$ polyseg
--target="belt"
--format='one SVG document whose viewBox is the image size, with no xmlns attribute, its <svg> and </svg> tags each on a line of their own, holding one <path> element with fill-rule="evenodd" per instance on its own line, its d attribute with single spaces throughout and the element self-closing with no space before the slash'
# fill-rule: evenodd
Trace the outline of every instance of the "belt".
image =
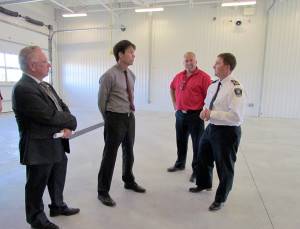
<svg viewBox="0 0 300 229">
<path fill-rule="evenodd" d="M 236 126 L 222 125 L 217 125 L 210 123 L 209 125 L 213 127 L 222 128 L 240 128 L 240 126 Z"/>
<path fill-rule="evenodd" d="M 128 116 L 129 118 L 132 113 L 133 115 L 133 112 L 121 113 L 109 111 L 106 111 L 106 113 L 110 113 L 114 114 Z"/>
<path fill-rule="evenodd" d="M 185 114 L 199 113 L 203 110 L 201 109 L 199 110 L 186 110 L 188 111 L 182 110 L 178 110 Z"/>
</svg>

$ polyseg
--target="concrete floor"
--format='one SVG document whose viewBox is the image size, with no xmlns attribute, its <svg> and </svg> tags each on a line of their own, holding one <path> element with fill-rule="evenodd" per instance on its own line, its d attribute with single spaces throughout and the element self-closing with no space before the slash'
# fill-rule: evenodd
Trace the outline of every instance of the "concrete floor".
<svg viewBox="0 0 300 229">
<path fill-rule="evenodd" d="M 97 198 L 97 176 L 103 149 L 103 127 L 80 136 L 71 140 L 71 150 L 65 192 L 65 202 L 72 207 L 78 207 L 82 210 L 78 215 L 67 217 L 61 216 L 49 219 L 64 229 L 113 229 L 117 228 L 128 229 L 181 229 L 212 228 L 233 229 L 237 228 L 250 229 L 270 229 L 274 228 L 292 229 L 300 228 L 300 197 L 299 193 L 300 185 L 300 155 L 299 151 L 300 145 L 299 136 L 300 120 L 272 119 L 247 117 L 242 128 L 243 134 L 236 165 L 234 185 L 225 206 L 219 211 L 215 212 L 208 211 L 209 205 L 213 202 L 218 179 L 215 173 L 213 191 L 194 194 L 188 192 L 189 188 L 195 186 L 188 181 L 191 174 L 191 144 L 189 150 L 186 170 L 173 173 L 169 173 L 165 170 L 174 163 L 176 156 L 175 133 L 174 125 L 175 118 L 173 113 L 137 111 L 136 116 L 136 132 L 134 173 L 138 183 L 147 189 L 147 194 L 140 194 L 124 189 L 121 177 L 121 154 L 118 155 L 110 194 L 117 204 L 114 208 L 104 206 Z M 25 167 L 19 164 L 18 139 L 18 132 L 13 113 L 0 114 L 0 194 L 0 228 L 11 229 L 27 229 L 31 227 L 25 221 L 24 202 Z M 97 110 L 71 109 L 78 119 L 78 131 L 103 121 Z M 45 191 L 44 200 L 46 214 L 50 214 L 47 207 L 50 198 Z"/>
</svg>

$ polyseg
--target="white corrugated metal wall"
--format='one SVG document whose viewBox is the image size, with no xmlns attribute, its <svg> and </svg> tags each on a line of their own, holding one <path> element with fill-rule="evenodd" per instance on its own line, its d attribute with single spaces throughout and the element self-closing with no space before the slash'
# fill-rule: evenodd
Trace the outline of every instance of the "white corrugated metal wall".
<svg viewBox="0 0 300 229">
<path fill-rule="evenodd" d="M 295 107 L 297 96 L 299 64 L 295 64 L 299 58 L 299 25 L 299 1 L 293 0 L 276 2 L 270 13 L 265 68 L 263 68 L 264 56 L 267 7 L 265 1 L 259 1 L 255 8 L 256 12 L 254 16 L 243 16 L 243 8 L 222 8 L 218 5 L 195 5 L 192 9 L 188 6 L 174 7 L 166 7 L 164 12 L 153 13 L 152 20 L 148 14 L 136 14 L 133 10 L 123 11 L 115 11 L 120 15 L 114 18 L 114 25 L 118 26 L 122 24 L 128 27 L 124 33 L 119 29 L 113 29 L 113 44 L 122 39 L 131 40 L 137 46 L 135 63 L 131 68 L 136 74 L 135 101 L 138 110 L 150 110 L 171 111 L 172 107 L 169 92 L 169 85 L 175 74 L 183 70 L 182 61 L 183 54 L 187 51 L 194 51 L 197 55 L 199 68 L 205 71 L 213 77 L 213 65 L 217 54 L 224 52 L 231 52 L 235 54 L 239 63 L 234 73 L 247 88 L 249 93 L 249 103 L 255 106 L 248 107 L 247 115 L 258 116 L 261 97 L 261 82 L 263 78 L 262 116 L 269 117 L 279 117 L 300 118 L 299 106 Z M 90 14 L 87 18 L 73 19 L 63 19 L 57 13 L 58 29 L 103 28 L 99 30 L 63 33 L 57 34 L 56 39 L 58 54 L 58 63 L 57 70 L 60 76 L 63 97 L 70 106 L 91 107 L 97 107 L 98 79 L 115 62 L 114 57 L 108 54 L 110 50 L 110 30 L 106 29 L 110 24 L 110 17 L 109 12 L 98 12 Z M 148 82 L 150 82 L 150 103 L 148 103 Z M 243 21 L 241 26 L 234 25 L 237 20 Z M 150 57 L 153 65 L 149 67 Z M 153 49 L 150 50 L 149 40 Z M 281 88 L 277 90 L 276 85 Z"/>
<path fill-rule="evenodd" d="M 299 24 L 300 20 L 300 0 L 289 0 L 287 1 L 279 1 L 270 12 L 269 21 L 267 51 L 267 55 L 263 81 L 263 90 L 261 115 L 265 117 L 275 117 L 296 118 L 300 118 L 300 104 L 299 100 L 300 94 L 300 28 Z"/>
</svg>

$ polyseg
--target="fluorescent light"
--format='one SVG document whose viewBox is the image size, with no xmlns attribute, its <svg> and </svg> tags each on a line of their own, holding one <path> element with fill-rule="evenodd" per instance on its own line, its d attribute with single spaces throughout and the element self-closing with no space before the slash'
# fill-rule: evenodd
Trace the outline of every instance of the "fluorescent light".
<svg viewBox="0 0 300 229">
<path fill-rule="evenodd" d="M 135 9 L 135 12 L 151 12 L 164 11 L 164 8 L 160 7 L 162 8 L 149 8 Z"/>
<path fill-rule="evenodd" d="M 228 6 L 242 6 L 251 5 L 255 5 L 256 3 L 256 1 L 243 1 L 239 2 L 223 2 L 222 5 L 223 7 Z"/>
<path fill-rule="evenodd" d="M 75 13 L 71 14 L 64 14 L 61 16 L 66 17 L 80 17 L 87 16 L 87 14 L 85 13 Z"/>
</svg>

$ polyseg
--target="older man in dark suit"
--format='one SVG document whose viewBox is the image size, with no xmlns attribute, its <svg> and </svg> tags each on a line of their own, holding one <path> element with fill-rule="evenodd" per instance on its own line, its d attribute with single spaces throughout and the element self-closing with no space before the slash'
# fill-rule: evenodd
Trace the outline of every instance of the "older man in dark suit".
<svg viewBox="0 0 300 229">
<path fill-rule="evenodd" d="M 76 119 L 70 112 L 67 106 L 59 97 L 51 85 L 42 81 L 47 75 L 51 66 L 41 48 L 36 46 L 31 46 L 22 49 L 19 54 L 19 59 L 20 67 L 23 72 L 23 77 L 15 84 L 12 94 L 12 105 L 13 109 L 19 129 L 20 137 L 19 147 L 20 153 L 20 163 L 26 165 L 26 174 L 27 178 L 25 190 L 26 219 L 32 228 L 45 229 L 56 229 L 60 227 L 50 222 L 45 215 L 43 201 L 42 199 L 44 191 L 47 185 L 52 204 L 49 205 L 51 217 L 62 215 L 73 215 L 78 213 L 80 209 L 70 208 L 63 202 L 63 193 L 66 175 L 67 165 L 67 157 L 65 152 L 70 152 L 69 143 L 68 139 L 77 125 Z M 62 136 L 58 138 L 54 138 L 55 133 L 60 133 Z"/>
</svg>

